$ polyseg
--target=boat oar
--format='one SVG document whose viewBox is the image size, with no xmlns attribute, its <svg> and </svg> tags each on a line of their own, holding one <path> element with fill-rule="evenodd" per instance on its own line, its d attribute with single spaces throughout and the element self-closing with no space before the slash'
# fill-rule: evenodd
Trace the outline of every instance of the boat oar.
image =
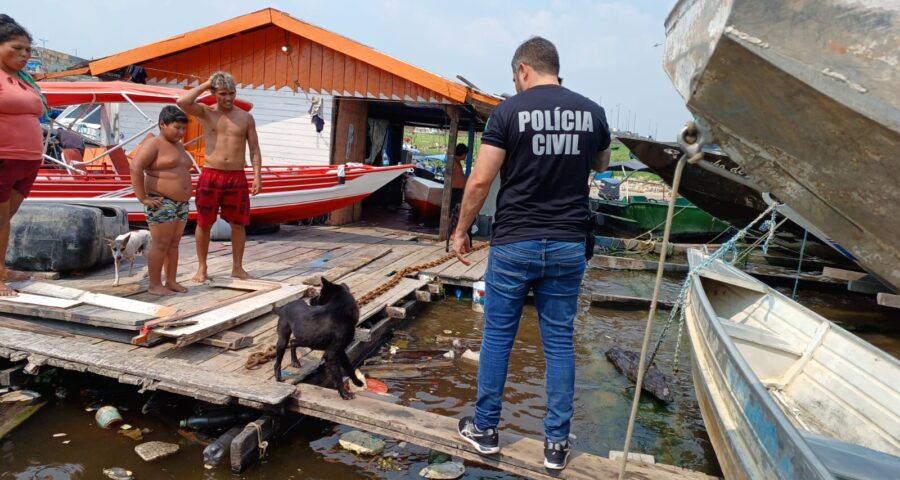
<svg viewBox="0 0 900 480">
<path fill-rule="evenodd" d="M 693 122 L 689 122 L 679 133 L 679 140 L 685 153 L 680 157 L 675 170 L 672 185 L 672 194 L 669 201 L 654 289 L 643 339 L 638 368 L 634 397 L 630 413 L 619 476 L 619 480 L 623 480 L 626 471 L 630 446 L 644 378 L 646 371 L 646 357 L 652 330 L 653 319 L 656 313 L 668 250 L 668 246 L 678 190 L 685 165 L 689 162 L 694 163 L 702 159 L 701 140 L 697 134 L 697 129 Z"/>
</svg>

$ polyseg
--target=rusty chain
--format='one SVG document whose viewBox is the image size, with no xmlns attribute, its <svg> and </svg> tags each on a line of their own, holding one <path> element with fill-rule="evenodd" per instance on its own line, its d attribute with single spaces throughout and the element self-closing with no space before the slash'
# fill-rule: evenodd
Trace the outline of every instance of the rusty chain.
<svg viewBox="0 0 900 480">
<path fill-rule="evenodd" d="M 456 258 L 455 253 L 451 253 L 434 260 L 417 265 L 403 268 L 395 273 L 391 278 L 381 285 L 365 294 L 357 300 L 357 305 L 362 306 L 382 295 L 398 284 L 400 280 L 410 274 L 434 267 Z M 256 369 L 274 358 L 276 354 L 276 349 L 275 345 L 270 345 L 264 350 L 250 353 L 244 365 L 245 369 L 252 370 Z M 474 247 L 470 253 L 481 250 L 490 246 L 490 242 L 486 242 Z"/>
<path fill-rule="evenodd" d="M 398 284 L 400 280 L 410 274 L 434 267 L 453 259 L 457 257 L 455 253 L 450 253 L 432 261 L 413 266 L 403 268 L 395 273 L 391 278 L 381 285 L 365 294 L 357 300 L 358 305 L 362 306 L 382 295 Z M 471 253 L 489 247 L 490 243 L 486 242 L 472 248 Z"/>
<path fill-rule="evenodd" d="M 270 345 L 263 351 L 250 352 L 244 367 L 249 370 L 253 370 L 266 363 L 275 357 L 276 353 L 276 345 Z"/>
</svg>

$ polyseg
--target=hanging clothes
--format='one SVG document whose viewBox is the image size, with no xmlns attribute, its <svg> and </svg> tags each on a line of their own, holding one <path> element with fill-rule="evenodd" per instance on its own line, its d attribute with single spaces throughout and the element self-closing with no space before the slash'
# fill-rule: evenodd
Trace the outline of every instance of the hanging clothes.
<svg viewBox="0 0 900 480">
<path fill-rule="evenodd" d="M 317 133 L 321 133 L 323 131 L 325 123 L 322 112 L 323 110 L 323 98 L 317 95 L 312 98 L 309 110 L 309 114 L 311 115 L 311 121 L 315 126 Z"/>
</svg>

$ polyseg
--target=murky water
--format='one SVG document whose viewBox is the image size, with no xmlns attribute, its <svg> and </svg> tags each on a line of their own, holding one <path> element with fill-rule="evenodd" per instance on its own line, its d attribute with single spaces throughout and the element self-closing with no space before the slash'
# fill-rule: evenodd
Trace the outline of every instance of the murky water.
<svg viewBox="0 0 900 480">
<path fill-rule="evenodd" d="M 295 421 L 288 434 L 270 447 L 268 459 L 240 475 L 232 475 L 226 466 L 206 471 L 202 465 L 202 444 L 180 436 L 173 421 L 191 414 L 189 401 L 169 410 L 164 418 L 139 413 L 146 396 L 137 394 L 133 388 L 80 375 L 65 375 L 65 384 L 69 394 L 65 400 L 52 400 L 48 406 L 0 441 L 0 480 L 88 479 L 103 478 L 102 469 L 116 465 L 134 471 L 136 479 L 269 479 L 418 478 L 418 471 L 427 464 L 428 450 L 387 439 L 387 452 L 397 452 L 404 468 L 396 472 L 373 460 L 345 452 L 337 444 L 338 436 L 349 428 L 311 419 Z M 628 381 L 603 356 L 612 345 L 639 351 L 646 318 L 644 311 L 621 311 L 590 307 L 585 294 L 576 320 L 577 376 L 573 430 L 577 449 L 600 455 L 622 448 L 632 396 Z M 680 370 L 673 375 L 676 331 L 672 330 L 663 343 L 656 364 L 669 378 L 675 401 L 667 406 L 646 397 L 641 401 L 632 450 L 653 455 L 657 461 L 715 474 L 720 472 L 696 403 L 691 378 L 688 340 L 684 338 L 678 358 Z M 511 359 L 501 429 L 541 439 L 544 410 L 543 359 L 534 308 L 527 305 Z M 398 403 L 451 416 L 471 413 L 475 395 L 477 366 L 457 359 L 452 366 L 422 370 L 423 375 L 412 379 L 384 379 Z M 414 319 L 406 322 L 389 344 L 411 349 L 447 348 L 446 344 L 435 343 L 434 337 L 450 330 L 452 336 L 478 341 L 483 316 L 473 311 L 465 295 L 458 301 L 451 289 L 446 300 L 429 305 Z M 136 441 L 95 425 L 94 414 L 84 409 L 97 402 L 119 406 L 125 419 L 135 427 L 151 429 L 144 439 L 178 443 L 182 449 L 174 456 L 146 464 L 133 451 Z M 592 291 L 650 297 L 653 285 L 653 273 L 590 271 L 584 285 L 585 293 Z M 862 326 L 850 325 L 859 335 L 896 356 L 900 351 L 896 331 L 883 327 L 889 318 L 877 322 L 878 309 L 860 308 L 871 321 Z M 856 306 L 858 302 L 846 305 L 830 296 L 801 291 L 800 301 L 825 315 Z M 516 478 L 469 463 L 465 478 Z M 662 294 L 673 299 L 681 283 L 678 276 L 667 278 Z M 664 323 L 668 312 L 658 313 L 656 334 Z M 103 398 L 94 395 L 99 380 Z M 45 392 L 53 399 L 53 387 Z"/>
</svg>

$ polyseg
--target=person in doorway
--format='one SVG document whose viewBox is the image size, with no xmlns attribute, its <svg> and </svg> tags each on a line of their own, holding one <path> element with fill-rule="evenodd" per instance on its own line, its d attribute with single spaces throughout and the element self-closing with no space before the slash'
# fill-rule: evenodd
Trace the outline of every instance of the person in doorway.
<svg viewBox="0 0 900 480">
<path fill-rule="evenodd" d="M 610 136 L 604 110 L 596 103 L 559 85 L 559 56 L 552 42 L 535 36 L 520 45 L 513 56 L 512 67 L 517 94 L 497 105 L 489 118 L 475 167 L 469 179 L 458 225 L 453 234 L 453 250 L 464 265 L 469 263 L 465 256 L 471 249 L 464 232 L 483 204 L 493 179 L 499 173 L 501 181 L 486 274 L 485 322 L 478 374 L 475 415 L 460 419 L 459 434 L 482 454 L 499 453 L 498 426 L 510 355 L 526 297 L 533 289 L 546 364 L 545 383 L 548 404 L 544 424 L 544 465 L 551 470 L 565 468 L 570 452 L 569 436 L 573 407 L 575 377 L 573 325 L 585 264 L 585 241 L 589 221 L 588 178 L 591 170 L 603 171 L 608 167 Z"/>
<path fill-rule="evenodd" d="M 11 229 L 11 220 L 32 188 L 42 163 L 43 147 L 43 136 L 40 120 L 47 110 L 47 105 L 36 83 L 24 70 L 31 55 L 32 36 L 9 15 L 0 14 L 0 255 L 0 296 L 14 296 L 18 293 L 5 282 L 26 279 L 20 274 L 14 274 L 6 268 L 5 261 Z"/>
<path fill-rule="evenodd" d="M 177 105 L 187 113 L 198 118 L 203 126 L 206 149 L 206 160 L 196 188 L 195 201 L 198 216 L 196 234 L 198 269 L 192 281 L 200 283 L 208 279 L 207 260 L 211 229 L 221 210 L 221 217 L 230 224 L 233 255 L 232 276 L 241 279 L 251 278 L 242 265 L 246 236 L 245 226 L 249 224 L 250 212 L 250 195 L 257 195 L 261 190 L 261 154 L 255 121 L 251 114 L 235 107 L 236 86 L 232 76 L 224 72 L 216 72 L 205 82 L 190 90 L 177 101 Z M 253 185 L 248 187 L 245 171 L 245 152 L 248 145 L 254 174 Z M 208 89 L 216 98 L 216 105 L 208 107 L 196 102 L 197 98 Z"/>
<path fill-rule="evenodd" d="M 451 202 L 450 206 L 451 210 L 458 204 L 462 203 L 462 200 L 467 179 L 464 173 L 463 165 L 469 151 L 467 145 L 460 143 L 456 146 L 452 161 L 451 186 Z"/>
<path fill-rule="evenodd" d="M 182 143 L 188 121 L 187 116 L 175 106 L 164 106 L 159 116 L 160 135 L 144 143 L 133 160 L 131 167 L 131 178 L 136 197 L 145 207 L 145 212 L 152 240 L 147 256 L 149 280 L 148 292 L 155 295 L 169 295 L 186 292 L 187 288 L 176 282 L 180 241 L 188 219 L 189 203 L 192 192 L 190 169 L 192 162 Z M 163 267 L 165 267 L 165 285 L 161 280 Z"/>
</svg>

